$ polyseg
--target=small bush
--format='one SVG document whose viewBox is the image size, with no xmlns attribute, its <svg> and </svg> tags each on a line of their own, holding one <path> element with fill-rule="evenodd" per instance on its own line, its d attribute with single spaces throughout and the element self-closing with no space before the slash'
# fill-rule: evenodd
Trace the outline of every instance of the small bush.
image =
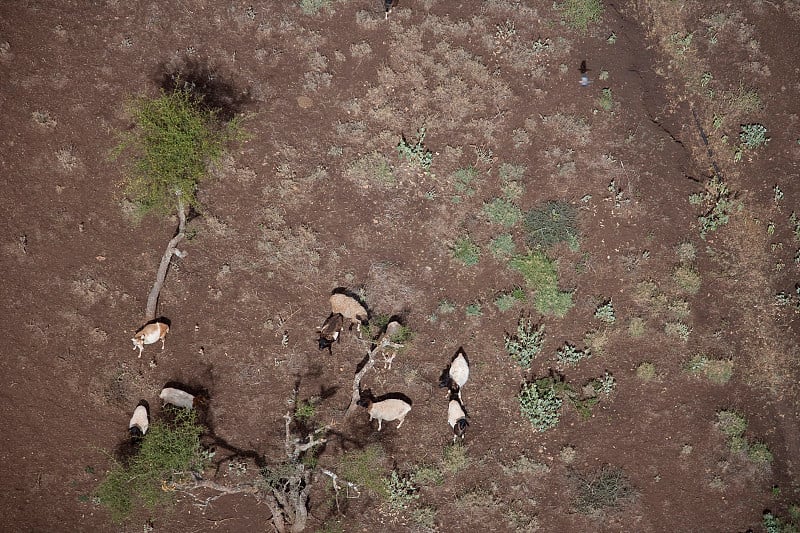
<svg viewBox="0 0 800 533">
<path fill-rule="evenodd" d="M 673 273 L 673 278 L 678 286 L 687 293 L 693 295 L 699 291 L 701 284 L 701 278 L 698 272 L 692 267 L 688 265 L 682 265 L 677 267 Z"/>
<path fill-rule="evenodd" d="M 555 381 L 551 378 L 541 378 L 531 383 L 524 385 L 518 397 L 521 413 L 538 431 L 543 432 L 556 426 L 560 418 L 560 411 L 563 401 L 556 393 Z"/>
<path fill-rule="evenodd" d="M 747 427 L 747 420 L 740 414 L 731 410 L 722 410 L 717 413 L 717 428 L 729 437 L 741 437 L 744 433 Z"/>
<path fill-rule="evenodd" d="M 518 302 L 525 302 L 525 293 L 520 289 L 516 289 L 508 293 L 502 293 L 497 296 L 494 302 L 495 305 L 502 313 L 512 309 Z"/>
<path fill-rule="evenodd" d="M 431 168 L 433 153 L 424 146 L 424 142 L 427 130 L 423 127 L 418 130 L 418 140 L 413 144 L 408 142 L 403 135 L 397 147 L 399 155 L 405 159 L 410 163 L 419 166 L 422 170 L 427 171 Z"/>
<path fill-rule="evenodd" d="M 443 459 L 442 466 L 445 471 L 453 474 L 463 470 L 469 466 L 470 462 L 466 452 L 466 448 L 459 443 L 445 446 L 443 453 Z"/>
<path fill-rule="evenodd" d="M 605 111 L 608 112 L 612 111 L 614 104 L 613 96 L 611 88 L 603 88 L 601 91 L 601 95 L 597 101 L 598 106 Z"/>
<path fill-rule="evenodd" d="M 342 478 L 381 497 L 386 497 L 386 489 L 381 462 L 383 458 L 383 452 L 380 445 L 372 445 L 360 450 L 356 450 L 345 453 L 340 461 L 338 470 Z"/>
<path fill-rule="evenodd" d="M 579 350 L 574 346 L 566 342 L 565 345 L 556 352 L 558 363 L 563 366 L 576 366 L 578 362 L 579 362 L 592 356 L 590 350 Z"/>
<path fill-rule="evenodd" d="M 617 508 L 620 503 L 633 495 L 633 488 L 630 482 L 621 469 L 607 465 L 598 471 L 582 475 L 577 477 L 577 495 L 574 502 L 576 509 L 580 512 L 591 514 Z"/>
<path fill-rule="evenodd" d="M 510 201 L 502 198 L 494 198 L 491 202 L 484 204 L 483 209 L 484 213 L 491 222 L 500 224 L 507 228 L 514 226 L 522 216 L 521 210 Z"/>
<path fill-rule="evenodd" d="M 735 202 L 733 194 L 719 176 L 715 175 L 705 183 L 705 190 L 701 193 L 695 193 L 689 196 L 689 200 L 690 204 L 703 207 L 704 211 L 698 218 L 701 226 L 700 237 L 705 240 L 708 233 L 715 231 L 729 222 L 730 215 L 739 204 Z"/>
<path fill-rule="evenodd" d="M 508 163 L 504 163 L 499 166 L 498 174 L 501 180 L 505 183 L 521 181 L 524 177 L 527 167 L 524 165 L 516 165 Z"/>
<path fill-rule="evenodd" d="M 755 149 L 766 145 L 770 139 L 766 136 L 767 130 L 762 124 L 746 124 L 741 126 L 741 130 L 739 135 L 741 146 L 747 149 Z"/>
<path fill-rule="evenodd" d="M 474 195 L 476 191 L 473 183 L 478 175 L 478 171 L 474 167 L 470 166 L 456 171 L 450 177 L 457 195 L 454 199 L 454 201 L 460 201 L 462 195 L 469 197 Z"/>
<path fill-rule="evenodd" d="M 544 341 L 544 324 L 534 326 L 532 321 L 528 318 L 519 318 L 517 326 L 517 331 L 515 336 L 506 334 L 504 340 L 506 350 L 510 357 L 522 368 L 530 368 L 531 362 L 541 351 L 542 345 Z"/>
<path fill-rule="evenodd" d="M 558 278 L 557 269 L 555 262 L 547 257 L 543 252 L 537 251 L 530 251 L 527 255 L 513 257 L 509 263 L 510 267 L 520 272 L 527 283 L 535 290 L 556 286 Z"/>
<path fill-rule="evenodd" d="M 643 318 L 639 317 L 633 317 L 630 321 L 628 327 L 628 332 L 630 336 L 635 338 L 643 335 L 645 331 L 646 326 L 646 322 Z"/>
<path fill-rule="evenodd" d="M 526 214 L 524 224 L 528 241 L 531 247 L 547 247 L 562 242 L 569 242 L 578 238 L 577 224 L 577 211 L 570 204 L 563 202 L 548 202 L 542 206 L 532 209 Z"/>
<path fill-rule="evenodd" d="M 466 316 L 474 318 L 479 317 L 483 315 L 482 305 L 478 302 L 474 302 L 466 306 L 465 311 Z"/>
<path fill-rule="evenodd" d="M 615 313 L 612 301 L 610 299 L 604 303 L 597 308 L 594 314 L 594 317 L 608 324 L 612 324 L 615 323 L 616 319 Z"/>
<path fill-rule="evenodd" d="M 478 245 L 474 243 L 470 237 L 467 235 L 458 238 L 452 246 L 451 248 L 451 252 L 454 258 L 462 263 L 466 266 L 474 266 L 479 262 L 480 254 L 480 249 Z"/>
<path fill-rule="evenodd" d="M 316 410 L 314 404 L 310 401 L 301 401 L 297 403 L 295 409 L 294 418 L 299 421 L 303 423 L 308 422 L 314 415 Z"/>
<path fill-rule="evenodd" d="M 414 500 L 419 498 L 418 488 L 414 484 L 414 479 L 410 476 L 401 476 L 396 470 L 392 470 L 391 475 L 384 479 L 384 492 L 386 501 L 390 508 L 396 511 L 406 509 Z"/>
<path fill-rule="evenodd" d="M 534 298 L 534 307 L 541 314 L 554 316 L 559 318 L 564 317 L 574 304 L 572 298 L 573 294 L 572 291 L 562 291 L 553 286 L 543 288 L 537 291 Z"/>
<path fill-rule="evenodd" d="M 559 4 L 555 4 L 556 8 L 561 12 L 564 19 L 568 26 L 582 31 L 586 31 L 590 23 L 597 23 L 601 21 L 603 10 L 603 3 L 599 0 L 566 0 Z"/>
<path fill-rule="evenodd" d="M 437 310 L 439 314 L 450 314 L 455 311 L 456 307 L 453 303 L 447 300 L 443 300 L 438 304 Z"/>
<path fill-rule="evenodd" d="M 664 332 L 669 336 L 676 337 L 680 339 L 685 342 L 687 341 L 691 332 L 691 328 L 687 325 L 681 322 L 669 322 L 665 324 Z"/>
<path fill-rule="evenodd" d="M 345 171 L 346 176 L 359 184 L 370 183 L 375 183 L 380 186 L 386 187 L 395 186 L 396 180 L 391 165 L 384 154 L 376 151 L 366 154 L 349 164 Z"/>
<path fill-rule="evenodd" d="M 747 450 L 747 457 L 753 462 L 757 464 L 769 464 L 773 462 L 773 456 L 767 445 L 762 442 L 757 442 L 750 445 Z"/>
<path fill-rule="evenodd" d="M 650 381 L 656 377 L 656 368 L 654 364 L 650 362 L 643 362 L 638 365 L 636 372 L 636 376 L 644 381 Z"/>
<path fill-rule="evenodd" d="M 717 384 L 724 384 L 728 382 L 732 376 L 733 370 L 733 361 L 728 359 L 710 359 L 703 355 L 695 355 L 686 363 L 685 368 L 690 374 L 701 374 L 707 378 L 710 382 Z"/>
<path fill-rule="evenodd" d="M 420 485 L 438 485 L 442 484 L 444 480 L 444 476 L 440 468 L 430 465 L 417 465 L 413 471 L 413 478 L 416 483 Z"/>
<path fill-rule="evenodd" d="M 516 246 L 511 235 L 509 234 L 501 234 L 491 240 L 488 246 L 490 253 L 497 259 L 507 259 L 513 256 L 516 251 Z"/>
<path fill-rule="evenodd" d="M 331 6 L 332 0 L 300 0 L 299 5 L 303 14 L 308 15 L 313 15 L 325 8 L 329 8 Z"/>
</svg>

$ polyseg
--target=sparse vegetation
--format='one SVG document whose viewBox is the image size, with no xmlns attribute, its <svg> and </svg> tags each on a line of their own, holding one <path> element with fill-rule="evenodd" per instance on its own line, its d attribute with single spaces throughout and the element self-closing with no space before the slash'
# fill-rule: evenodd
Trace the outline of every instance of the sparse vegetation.
<svg viewBox="0 0 800 533">
<path fill-rule="evenodd" d="M 729 359 L 711 359 L 704 355 L 695 355 L 686 363 L 685 368 L 689 373 L 702 375 L 711 382 L 717 384 L 724 384 L 728 382 L 732 376 L 733 370 L 733 361 Z"/>
<path fill-rule="evenodd" d="M 426 134 L 426 128 L 422 127 L 417 132 L 418 138 L 415 143 L 411 143 L 403 136 L 397 147 L 398 152 L 400 156 L 413 165 L 417 166 L 424 171 L 429 171 L 433 160 L 433 153 L 425 147 L 424 142 Z"/>
<path fill-rule="evenodd" d="M 594 313 L 594 317 L 608 324 L 612 324 L 615 323 L 616 319 L 615 313 L 612 301 L 610 299 L 599 306 Z"/>
<path fill-rule="evenodd" d="M 397 511 L 405 509 L 409 507 L 413 501 L 419 498 L 418 488 L 414 484 L 413 476 L 399 474 L 396 470 L 392 470 L 390 476 L 384 479 L 385 490 L 384 490 L 386 502 L 390 509 Z"/>
<path fill-rule="evenodd" d="M 601 0 L 567 0 L 558 4 L 554 4 L 561 13 L 568 26 L 583 31 L 587 31 L 589 23 L 596 23 L 600 22 L 604 8 Z"/>
<path fill-rule="evenodd" d="M 451 248 L 451 252 L 454 258 L 466 266 L 474 266 L 479 262 L 480 254 L 480 247 L 471 240 L 470 236 L 466 235 L 456 239 Z"/>
<path fill-rule="evenodd" d="M 556 355 L 559 365 L 566 366 L 576 366 L 581 361 L 590 357 L 591 353 L 588 349 L 582 350 L 577 349 L 576 347 L 566 342 L 565 345 L 557 350 Z"/>
<path fill-rule="evenodd" d="M 507 228 L 515 225 L 522 216 L 521 210 L 511 202 L 502 198 L 495 198 L 490 202 L 483 205 L 483 210 L 490 222 L 500 224 Z"/>
<path fill-rule="evenodd" d="M 541 247 L 545 248 L 561 242 L 569 242 L 578 238 L 577 223 L 577 212 L 570 204 L 563 202 L 549 202 L 539 207 L 532 209 L 526 214 L 524 224 L 529 245 L 534 248 Z"/>
<path fill-rule="evenodd" d="M 701 193 L 695 193 L 689 196 L 689 200 L 692 205 L 701 206 L 704 210 L 702 214 L 698 217 L 700 224 L 700 237 L 705 240 L 709 233 L 717 230 L 729 222 L 729 218 L 738 204 L 734 200 L 735 195 L 728 189 L 728 187 L 719 176 L 715 175 L 705 183 L 705 190 Z"/>
<path fill-rule="evenodd" d="M 642 362 L 637 366 L 636 371 L 636 376 L 640 379 L 646 382 L 653 380 L 656 376 L 656 369 L 654 364 L 650 362 Z"/>
<path fill-rule="evenodd" d="M 633 487 L 627 477 L 621 469 L 608 465 L 597 471 L 581 475 L 577 475 L 575 479 L 577 496 L 574 501 L 575 508 L 580 512 L 590 514 L 612 510 L 617 507 L 632 496 L 634 492 Z"/>
</svg>

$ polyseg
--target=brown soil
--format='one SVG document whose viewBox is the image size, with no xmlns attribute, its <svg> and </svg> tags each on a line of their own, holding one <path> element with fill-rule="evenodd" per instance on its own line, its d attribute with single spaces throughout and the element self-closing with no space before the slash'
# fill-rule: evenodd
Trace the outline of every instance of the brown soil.
<svg viewBox="0 0 800 533">
<path fill-rule="evenodd" d="M 126 435 L 128 417 L 141 398 L 156 406 L 158 390 L 172 380 L 208 390 L 211 400 L 206 443 L 216 444 L 217 482 L 238 482 L 228 467 L 233 448 L 277 462 L 283 455 L 283 418 L 295 387 L 301 399 L 321 398 L 314 421 L 336 424 L 319 464 L 334 471 L 343 452 L 379 442 L 385 471 L 439 463 L 451 435 L 438 375 L 461 345 L 473 364 L 463 398 L 471 418 L 466 440 L 470 467 L 422 489 L 412 508 L 393 518 L 373 495 L 347 500 L 338 516 L 326 477 L 315 475 L 309 530 L 420 531 L 413 510 L 432 506 L 439 531 L 673 531 L 758 531 L 765 508 L 785 516 L 788 505 L 799 501 L 798 313 L 774 304 L 778 291 L 794 293 L 799 243 L 788 218 L 798 205 L 798 71 L 793 50 L 800 49 L 799 14 L 796 1 L 750 2 L 736 8 L 722 1 L 607 2 L 602 21 L 583 33 L 564 26 L 548 3 L 400 1 L 387 23 L 378 0 L 339 0 L 316 15 L 304 15 L 296 2 L 214 2 L 15 2 L 0 7 L 0 104 L 6 133 L 0 146 L 3 282 L 0 289 L 8 332 L 0 360 L 2 411 L 0 524 L 18 531 L 140 531 L 147 522 L 158 531 L 262 531 L 269 528 L 270 510 L 250 495 L 225 496 L 203 510 L 187 495 L 178 495 L 176 507 L 138 514 L 121 527 L 91 498 Z M 174 217 L 131 219 L 122 191 L 124 168 L 108 157 L 118 133 L 132 126 L 123 104 L 134 94 L 156 95 L 166 74 L 194 69 L 224 82 L 228 106 L 244 114 L 248 137 L 201 188 L 202 214 L 189 223 L 194 235 L 169 272 L 158 311 L 173 323 L 163 352 L 151 345 L 138 360 L 129 340 L 142 321 L 145 301 L 164 248 L 178 222 Z M 525 284 L 519 274 L 492 257 L 486 245 L 505 229 L 486 220 L 481 206 L 501 194 L 500 168 L 503 163 L 526 166 L 518 206 L 525 211 L 553 199 L 579 207 L 580 248 L 555 247 L 561 287 L 574 289 L 574 306 L 564 318 L 539 317 L 530 303 L 502 313 L 492 304 L 497 293 Z M 338 285 L 362 290 L 374 314 L 401 314 L 416 336 L 389 371 L 378 364 L 363 383 L 377 393 L 403 392 L 415 403 L 402 428 L 376 432 L 365 414 L 343 421 L 355 369 L 365 348 L 347 331 L 331 356 L 317 350 L 315 331 L 327 315 L 328 294 Z M 562 373 L 576 386 L 610 371 L 618 386 L 585 420 L 567 405 L 557 428 L 539 434 L 520 415 L 516 396 L 522 383 L 556 368 L 555 351 L 567 341 L 583 348 L 587 334 L 595 331 L 593 357 Z M 726 226 L 700 240 L 697 208 L 687 201 L 710 175 L 713 161 L 741 204 Z M 634 495 L 598 515 L 575 509 L 576 479 L 607 465 L 623 470 Z M 545 350 L 529 371 L 521 371 L 503 351 L 504 332 L 513 331 L 522 312 L 546 324 Z M 719 409 L 737 409 L 749 422 L 746 438 L 767 443 L 775 461 L 762 467 L 729 450 L 714 422 Z M 430 175 L 417 172 L 397 157 L 396 144 L 425 124 L 434 160 Z M 696 353 L 734 361 L 733 378 L 722 386 L 692 375 L 683 366 Z M 678 244 L 694 244 L 701 289 L 690 295 L 675 283 Z M 734 163 L 732 146 L 743 123 L 766 124 L 771 142 Z M 468 268 L 453 259 L 447 244 L 467 233 L 483 248 L 479 264 Z M 395 183 L 383 182 L 352 164 L 375 151 L 393 165 Z M 479 170 L 473 194 L 456 203 L 452 172 L 472 164 Z M 740 86 L 757 90 L 763 105 L 749 110 L 729 102 Z M 598 304 L 611 297 L 618 321 L 606 327 L 592 316 Z M 687 341 L 665 334 L 665 325 L 679 320 L 692 329 Z M 659 375 L 648 382 L 636 377 L 640 362 L 653 362 Z M 597 105 L 603 87 L 611 87 L 615 107 L 608 113 Z M 580 87 L 578 66 L 585 58 L 593 84 Z M 516 472 L 507 469 L 523 455 L 539 466 Z M 651 280 L 663 298 L 642 295 L 641 284 Z M 519 223 L 511 231 L 520 252 L 524 249 L 524 231 Z M 644 335 L 631 336 L 629 324 L 644 318 Z M 465 307 L 480 301 L 482 317 L 466 317 Z M 453 314 L 436 311 L 443 299 L 456 304 Z M 576 458 L 567 464 L 559 452 L 573 446 Z M 538 38 L 551 45 L 538 55 L 531 51 Z M 559 127 L 556 114 L 583 118 Z M 622 194 L 617 205 L 609 188 L 612 179 Z M 710 139 L 708 152 L 692 111 Z M 705 86 L 698 81 L 704 71 L 714 76 Z M 251 460 L 245 480 L 258 475 Z"/>
</svg>

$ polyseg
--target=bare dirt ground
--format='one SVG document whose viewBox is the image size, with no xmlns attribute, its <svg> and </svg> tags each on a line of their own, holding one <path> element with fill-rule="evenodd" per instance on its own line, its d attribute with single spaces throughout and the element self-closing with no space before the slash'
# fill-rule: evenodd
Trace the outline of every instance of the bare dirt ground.
<svg viewBox="0 0 800 533">
<path fill-rule="evenodd" d="M 438 375 L 460 345 L 470 356 L 473 371 L 463 397 L 471 419 L 466 441 L 467 468 L 422 487 L 413 506 L 393 516 L 375 495 L 345 501 L 338 513 L 327 478 L 317 475 L 311 497 L 309 531 L 759 531 L 765 508 L 783 516 L 799 500 L 798 305 L 776 305 L 776 293 L 796 294 L 800 232 L 789 218 L 798 208 L 800 7 L 796 1 L 684 1 L 606 2 L 602 20 L 582 32 L 562 24 L 562 15 L 547 2 L 401 0 L 387 22 L 377 0 L 340 0 L 310 15 L 295 2 L 7 2 L 0 6 L 0 102 L 4 133 L 0 147 L 0 269 L 5 334 L 0 362 L 0 412 L 3 416 L 0 524 L 14 531 L 261 531 L 269 528 L 270 510 L 250 495 L 227 495 L 203 510 L 184 494 L 174 507 L 136 515 L 118 526 L 92 498 L 126 432 L 131 410 L 142 397 L 155 406 L 159 389 L 172 380 L 204 388 L 211 396 L 208 442 L 215 441 L 218 481 L 236 480 L 229 464 L 233 448 L 276 461 L 283 452 L 283 417 L 295 387 L 301 399 L 318 399 L 314 421 L 337 423 L 319 463 L 335 471 L 343 453 L 379 443 L 385 472 L 439 464 L 451 436 Z M 129 340 L 141 323 L 148 289 L 177 220 L 152 216 L 135 222 L 122 193 L 124 168 L 108 154 L 131 123 L 124 106 L 134 94 L 156 95 L 166 75 L 199 71 L 224 82 L 249 134 L 201 189 L 202 215 L 192 220 L 186 258 L 173 260 L 158 311 L 173 322 L 164 352 L 151 345 L 138 360 Z M 579 247 L 547 250 L 558 262 L 560 287 L 573 290 L 574 307 L 562 318 L 538 315 L 529 301 L 503 313 L 494 303 L 497 294 L 525 285 L 522 276 L 488 251 L 492 238 L 511 233 L 518 254 L 527 246 L 521 222 L 507 229 L 486 219 L 483 205 L 501 196 L 508 164 L 519 170 L 517 206 L 524 212 L 552 200 L 578 208 Z M 315 329 L 327 315 L 330 290 L 341 285 L 361 291 L 374 314 L 401 314 L 416 336 L 389 371 L 379 364 L 364 380 L 375 393 L 403 392 L 415 402 L 402 428 L 375 432 L 363 412 L 349 422 L 341 419 L 364 347 L 347 331 L 331 356 L 317 350 Z M 539 434 L 519 414 L 519 386 L 556 368 L 555 351 L 566 342 L 592 348 L 593 357 L 562 373 L 578 386 L 609 371 L 617 389 L 584 419 L 566 405 L 558 427 Z M 614 508 L 591 514 L 575 508 L 579 479 L 609 464 L 625 473 L 634 493 Z M 713 173 L 714 164 L 737 202 L 728 224 L 700 239 L 700 207 L 689 202 Z M 547 325 L 543 354 L 524 372 L 503 350 L 504 332 L 513 332 L 521 313 Z M 748 419 L 747 439 L 768 445 L 773 462 L 760 465 L 731 450 L 715 422 L 722 409 L 735 409 Z M 731 381 L 719 385 L 685 371 L 687 360 L 698 355 L 733 361 Z M 397 157 L 401 135 L 412 141 L 422 125 L 434 160 L 427 174 Z M 739 126 L 765 124 L 771 141 L 733 161 Z M 468 267 L 454 259 L 449 246 L 466 234 L 482 248 L 478 265 Z M 617 322 L 607 326 L 594 317 L 595 308 L 611 297 Z M 465 192 L 453 173 L 472 165 L 477 175 Z M 700 276 L 693 291 L 677 273 L 681 267 Z M 585 59 L 592 85 L 580 87 L 578 67 Z M 645 361 L 656 367 L 650 381 L 636 374 Z M 608 110 L 599 103 L 605 87 L 614 95 Z M 480 317 L 466 314 L 480 303 Z M 251 462 L 244 477 L 258 475 Z"/>
</svg>

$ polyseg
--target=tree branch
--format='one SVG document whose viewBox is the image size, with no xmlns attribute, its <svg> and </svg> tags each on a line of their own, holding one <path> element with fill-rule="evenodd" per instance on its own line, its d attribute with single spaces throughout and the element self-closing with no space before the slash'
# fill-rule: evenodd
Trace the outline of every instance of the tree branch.
<svg viewBox="0 0 800 533">
<path fill-rule="evenodd" d="M 162 257 L 154 284 L 150 291 L 147 300 L 145 315 L 146 322 L 155 319 L 157 314 L 157 304 L 160 292 L 163 286 L 172 255 L 177 253 L 176 248 L 178 244 L 185 236 L 186 215 L 182 199 L 179 196 L 177 209 L 179 221 L 178 233 L 170 240 Z"/>
<path fill-rule="evenodd" d="M 368 352 L 368 361 L 360 371 L 354 377 L 351 401 L 345 413 L 345 418 L 349 417 L 356 409 L 361 393 L 361 382 L 364 375 L 376 364 L 375 355 L 387 347 L 398 349 L 403 347 L 403 345 L 391 342 L 389 335 L 384 335 L 374 349 Z"/>
</svg>

